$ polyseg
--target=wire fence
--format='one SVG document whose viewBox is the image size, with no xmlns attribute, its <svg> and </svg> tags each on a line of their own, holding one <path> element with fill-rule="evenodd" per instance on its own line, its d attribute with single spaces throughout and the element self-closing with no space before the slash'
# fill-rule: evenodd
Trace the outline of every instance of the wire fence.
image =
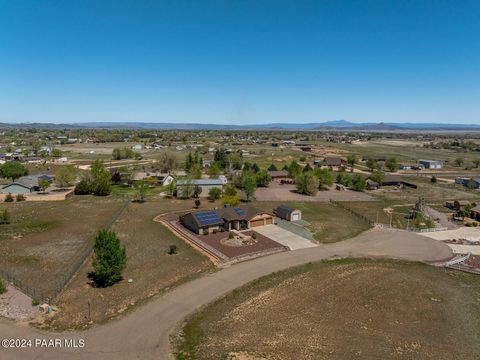
<svg viewBox="0 0 480 360">
<path fill-rule="evenodd" d="M 365 216 L 364 215 L 353 210 L 347 206 L 340 202 L 332 200 L 329 201 L 334 205 L 339 207 L 353 215 L 364 221 L 370 225 L 373 226 L 375 225 L 375 222 Z"/>
<path fill-rule="evenodd" d="M 33 299 L 37 301 L 51 304 L 58 295 L 62 292 L 65 287 L 77 273 L 85 262 L 93 254 L 93 244 L 92 244 L 85 247 L 75 258 L 65 270 L 61 277 L 54 282 L 56 283 L 47 290 L 42 290 L 37 287 L 27 284 L 7 271 L 0 269 L 0 278 L 2 278 L 6 281 L 12 284 Z M 128 206 L 131 200 L 127 200 L 117 212 L 113 216 L 105 228 L 110 229 Z"/>
</svg>

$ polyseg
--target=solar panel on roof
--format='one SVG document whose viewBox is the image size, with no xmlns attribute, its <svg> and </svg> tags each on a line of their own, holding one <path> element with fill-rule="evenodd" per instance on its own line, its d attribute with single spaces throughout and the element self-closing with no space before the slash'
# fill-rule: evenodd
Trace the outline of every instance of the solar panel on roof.
<svg viewBox="0 0 480 360">
<path fill-rule="evenodd" d="M 246 213 L 244 209 L 240 208 L 234 208 L 235 213 L 241 216 L 246 215 Z"/>
<path fill-rule="evenodd" d="M 198 212 L 195 214 L 199 222 L 203 225 L 209 225 L 213 224 L 220 223 L 223 221 L 215 211 L 200 211 L 202 212 Z"/>
</svg>

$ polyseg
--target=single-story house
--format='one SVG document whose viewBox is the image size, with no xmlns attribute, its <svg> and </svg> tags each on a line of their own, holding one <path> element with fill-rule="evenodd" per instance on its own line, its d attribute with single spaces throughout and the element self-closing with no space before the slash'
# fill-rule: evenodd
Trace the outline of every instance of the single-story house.
<svg viewBox="0 0 480 360">
<path fill-rule="evenodd" d="M 401 176 L 399 175 L 386 174 L 383 181 L 382 182 L 382 186 L 398 186 L 402 185 L 403 182 Z"/>
<path fill-rule="evenodd" d="M 211 166 L 212 160 L 208 160 L 204 159 L 202 161 L 202 167 L 205 168 L 209 168 Z"/>
<path fill-rule="evenodd" d="M 209 192 L 213 188 L 218 188 L 223 191 L 224 181 L 221 179 L 184 179 L 176 181 L 177 195 L 179 197 L 190 197 L 190 194 L 186 194 L 186 192 L 193 192 L 194 188 L 198 186 L 201 190 L 198 197 L 207 197 Z"/>
<path fill-rule="evenodd" d="M 288 176 L 288 171 L 286 170 L 276 170 L 272 171 L 268 171 L 269 174 L 273 180 L 276 179 L 286 179 L 290 176 Z"/>
<path fill-rule="evenodd" d="M 471 205 L 470 201 L 466 200 L 455 200 L 453 204 L 453 209 L 457 211 L 462 209 L 467 206 L 469 206 Z"/>
<path fill-rule="evenodd" d="M 441 161 L 433 160 L 418 160 L 418 164 L 421 165 L 422 165 L 426 168 L 424 169 L 438 169 L 442 168 L 443 165 Z"/>
<path fill-rule="evenodd" d="M 476 220 L 479 221 L 480 221 L 480 205 L 478 205 L 474 207 L 470 210 L 471 212 L 471 218 Z"/>
<path fill-rule="evenodd" d="M 302 212 L 298 209 L 296 209 L 289 207 L 285 205 L 279 205 L 274 211 L 275 215 L 280 218 L 289 221 L 296 221 L 301 220 L 302 216 Z"/>
<path fill-rule="evenodd" d="M 456 184 L 460 184 L 470 189 L 476 189 L 480 188 L 480 178 L 476 178 L 458 177 L 460 178 L 456 178 L 455 181 Z"/>
<path fill-rule="evenodd" d="M 237 207 L 229 207 L 213 210 L 200 210 L 187 213 L 180 217 L 180 222 L 187 228 L 195 233 L 202 235 L 212 233 L 216 231 L 227 231 L 232 229 L 241 230 L 269 224 L 273 224 L 273 216 L 251 205 L 246 205 Z"/>
<path fill-rule="evenodd" d="M 325 157 L 321 163 L 319 164 L 322 166 L 335 167 L 339 167 L 346 164 L 346 160 L 339 157 Z"/>
<path fill-rule="evenodd" d="M 52 176 L 46 175 L 31 175 L 27 176 L 23 176 L 17 179 L 13 182 L 3 187 L 0 192 L 4 194 L 9 194 L 7 193 L 16 194 L 26 194 L 39 191 L 41 190 L 38 182 L 41 179 L 46 180 L 50 182 L 53 180 Z"/>
<path fill-rule="evenodd" d="M 158 182 L 158 185 L 162 186 L 166 186 L 172 183 L 175 179 L 172 175 L 168 173 L 146 172 L 136 172 L 133 176 L 132 180 L 137 181 L 146 180 L 151 179 Z"/>
</svg>

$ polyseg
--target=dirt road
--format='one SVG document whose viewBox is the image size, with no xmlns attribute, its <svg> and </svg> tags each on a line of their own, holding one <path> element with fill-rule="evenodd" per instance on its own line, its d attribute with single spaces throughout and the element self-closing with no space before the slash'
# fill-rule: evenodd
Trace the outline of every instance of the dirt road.
<svg viewBox="0 0 480 360">
<path fill-rule="evenodd" d="M 255 279 L 270 273 L 305 263 L 335 257 L 383 257 L 430 262 L 441 260 L 451 256 L 451 250 L 441 242 L 411 233 L 395 230 L 373 229 L 352 239 L 337 243 L 282 253 L 235 265 L 185 284 L 155 299 L 122 318 L 83 332 L 75 332 L 56 334 L 46 333 L 12 323 L 5 320 L 0 320 L 0 339 L 22 338 L 59 339 L 84 339 L 86 347 L 79 349 L 52 348 L 8 349 L 0 348 L 0 359 L 70 359 L 170 359 L 169 335 L 184 318 L 203 305 L 207 304 L 226 293 Z"/>
</svg>

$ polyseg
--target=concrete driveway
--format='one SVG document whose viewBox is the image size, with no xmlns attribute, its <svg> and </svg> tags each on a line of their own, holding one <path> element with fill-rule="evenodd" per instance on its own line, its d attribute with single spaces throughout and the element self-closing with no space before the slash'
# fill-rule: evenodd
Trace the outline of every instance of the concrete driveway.
<svg viewBox="0 0 480 360">
<path fill-rule="evenodd" d="M 281 244 L 290 248 L 290 250 L 295 250 L 307 248 L 316 247 L 317 245 L 305 238 L 291 232 L 287 230 L 276 225 L 266 225 L 255 228 L 255 231 Z"/>
</svg>

